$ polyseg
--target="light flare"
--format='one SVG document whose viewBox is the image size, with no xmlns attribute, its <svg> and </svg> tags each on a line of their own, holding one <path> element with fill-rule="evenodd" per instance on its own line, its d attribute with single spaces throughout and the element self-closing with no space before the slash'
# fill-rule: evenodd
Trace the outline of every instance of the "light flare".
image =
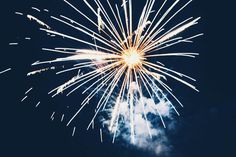
<svg viewBox="0 0 236 157">
<path fill-rule="evenodd" d="M 142 65 L 142 61 L 143 59 L 142 55 L 138 52 L 138 50 L 133 47 L 130 48 L 124 51 L 123 56 L 122 54 L 122 58 L 124 62 L 124 64 L 125 64 L 130 68 L 135 68 L 139 65 Z"/>
</svg>

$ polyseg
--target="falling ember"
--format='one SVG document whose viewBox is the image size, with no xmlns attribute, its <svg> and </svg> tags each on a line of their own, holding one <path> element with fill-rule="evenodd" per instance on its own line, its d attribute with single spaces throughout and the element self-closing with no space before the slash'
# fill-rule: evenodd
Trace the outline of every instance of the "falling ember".
<svg viewBox="0 0 236 157">
<path fill-rule="evenodd" d="M 48 9 L 44 9 L 45 12 L 49 12 L 49 10 Z"/>
<path fill-rule="evenodd" d="M 72 136 L 74 136 L 75 135 L 76 127 L 73 128 Z"/>
<path fill-rule="evenodd" d="M 50 26 L 49 26 L 42 21 L 35 17 L 31 15 L 27 15 L 27 18 L 30 20 L 35 21 L 40 25 L 46 27 L 47 29 L 51 29 Z"/>
<path fill-rule="evenodd" d="M 24 102 L 28 97 L 29 96 L 25 96 L 21 101 L 22 102 Z"/>
<path fill-rule="evenodd" d="M 103 133 L 101 128 L 100 130 L 100 138 L 102 144 L 103 142 Z"/>
<path fill-rule="evenodd" d="M 23 16 L 23 13 L 19 12 L 15 12 L 16 15 L 20 15 Z"/>
<path fill-rule="evenodd" d="M 53 112 L 50 118 L 52 121 L 53 121 L 55 117 L 54 116 L 56 112 Z"/>
<path fill-rule="evenodd" d="M 32 86 L 31 88 L 26 91 L 25 94 L 27 94 L 34 89 L 33 88 Z"/>
<path fill-rule="evenodd" d="M 7 72 L 13 70 L 10 68 L 7 69 L 2 71 L 0 71 L 0 75 Z"/>
<path fill-rule="evenodd" d="M 158 10 L 153 12 L 155 0 L 151 0 L 147 1 L 142 11 L 137 25 L 135 26 L 133 22 L 133 11 L 132 0 L 123 0 L 121 5 L 112 6 L 109 0 L 106 1 L 106 9 L 100 0 L 94 0 L 97 6 L 93 7 L 87 0 L 82 0 L 96 17 L 97 23 L 78 8 L 66 0 L 64 0 L 65 3 L 98 29 L 93 30 L 89 27 L 81 23 L 63 15 L 58 17 L 50 16 L 51 19 L 82 33 L 93 39 L 93 41 L 85 40 L 76 37 L 53 29 L 37 18 L 31 15 L 26 15 L 30 20 L 34 20 L 42 26 L 41 31 L 57 37 L 61 37 L 84 44 L 94 48 L 90 49 L 67 48 L 65 47 L 52 49 L 46 48 L 42 50 L 66 54 L 68 56 L 61 58 L 57 58 L 47 61 L 38 61 L 31 65 L 33 66 L 69 62 L 78 62 L 72 67 L 58 72 L 55 74 L 63 74 L 72 71 L 81 71 L 84 73 L 71 78 L 63 84 L 53 89 L 49 93 L 53 97 L 65 92 L 68 96 L 84 86 L 88 87 L 82 93 L 87 95 L 78 111 L 71 117 L 67 124 L 70 125 L 83 108 L 92 103 L 87 103 L 101 91 L 102 91 L 97 104 L 95 105 L 96 111 L 89 124 L 87 129 L 94 128 L 94 122 L 100 112 L 112 109 L 111 115 L 107 127 L 111 134 L 113 134 L 113 142 L 114 142 L 120 127 L 119 126 L 122 117 L 128 120 L 129 124 L 130 142 L 134 144 L 138 133 L 137 128 L 137 118 L 144 117 L 146 124 L 146 128 L 152 138 L 151 130 L 147 116 L 148 111 L 158 116 L 165 129 L 164 114 L 168 110 L 172 110 L 179 114 L 175 107 L 166 95 L 170 95 L 174 100 L 182 106 L 182 104 L 174 94 L 172 88 L 166 84 L 168 77 L 191 88 L 196 91 L 199 90 L 190 82 L 195 82 L 196 80 L 182 73 L 176 71 L 167 67 L 157 59 L 164 57 L 187 57 L 194 58 L 200 54 L 191 52 L 168 52 L 164 53 L 160 51 L 181 43 L 190 43 L 194 38 L 204 35 L 199 34 L 188 37 L 179 36 L 183 31 L 198 24 L 200 17 L 195 18 L 191 17 L 177 24 L 168 30 L 165 26 L 182 11 L 191 1 L 191 0 L 174 12 L 179 0 L 175 0 L 171 6 L 166 10 L 164 10 L 167 0 L 165 0 Z M 50 67 L 28 73 L 28 76 L 52 69 Z M 102 130 L 100 130 L 100 137 L 102 142 Z M 55 111 L 50 119 L 54 120 Z M 74 127 L 72 135 L 73 137 L 76 128 Z M 150 101 L 152 105 L 148 105 L 147 101 Z M 124 15 L 119 12 L 124 11 Z M 112 96 L 116 100 L 111 100 Z M 61 119 L 63 122 L 64 115 Z M 155 14 L 154 18 L 151 14 Z M 168 105 L 168 109 L 164 107 Z"/>
<path fill-rule="evenodd" d="M 29 37 L 25 37 L 25 40 L 31 40 L 31 38 Z"/>
<path fill-rule="evenodd" d="M 37 108 L 40 104 L 42 102 L 39 101 L 36 105 L 35 107 Z"/>
<path fill-rule="evenodd" d="M 39 9 L 35 7 L 31 7 L 32 9 L 37 11 L 40 12 L 40 9 Z"/>
<path fill-rule="evenodd" d="M 9 43 L 9 46 L 13 46 L 18 45 L 18 43 Z"/>
<path fill-rule="evenodd" d="M 63 122 L 64 118 L 64 113 L 61 118 L 61 122 Z"/>
</svg>

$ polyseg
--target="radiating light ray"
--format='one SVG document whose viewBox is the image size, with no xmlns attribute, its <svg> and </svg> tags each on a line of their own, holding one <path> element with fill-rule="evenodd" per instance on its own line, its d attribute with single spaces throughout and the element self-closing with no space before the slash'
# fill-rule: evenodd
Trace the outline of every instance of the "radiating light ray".
<svg viewBox="0 0 236 157">
<path fill-rule="evenodd" d="M 152 47 L 152 45 L 155 50 L 155 45 L 158 45 L 156 44 L 161 43 L 173 37 L 181 32 L 182 32 L 186 29 L 196 24 L 196 22 L 201 18 L 196 18 L 198 19 L 195 19 L 192 21 L 184 25 L 179 27 L 180 28 L 177 28 L 172 31 L 173 28 L 165 34 L 159 38 L 155 40 L 154 41 L 150 46 L 147 46 L 147 48 Z M 151 36 L 150 40 L 152 38 Z M 147 42 L 149 42 L 148 40 Z"/>
<path fill-rule="evenodd" d="M 53 34 L 66 38 L 76 41 L 86 44 L 90 46 L 97 47 L 103 50 L 110 52 L 115 53 L 115 51 L 113 51 L 110 49 L 104 48 L 106 47 L 98 46 L 90 42 L 83 40 L 80 39 L 69 35 L 66 35 L 66 34 L 54 31 L 53 31 L 46 29 L 41 28 L 40 30 L 44 31 L 48 33 Z"/>
<path fill-rule="evenodd" d="M 152 53 L 166 48 L 171 47 L 178 44 L 186 42 L 185 43 L 191 42 L 190 43 L 192 42 L 190 40 L 198 37 L 203 35 L 203 33 L 201 33 L 196 35 L 183 39 L 181 37 L 181 39 L 177 41 L 170 44 L 166 44 L 165 46 L 158 48 L 158 47 L 155 49 L 148 52 L 151 53 Z"/>
<path fill-rule="evenodd" d="M 98 37 L 111 44 L 114 46 L 116 46 L 120 48 L 121 49 L 123 49 L 120 44 L 117 44 L 119 43 L 112 41 L 114 42 L 110 41 L 101 35 L 90 29 L 80 23 L 75 21 L 76 20 L 72 20 L 72 19 L 62 15 L 59 16 L 61 17 L 68 20 L 73 23 L 83 28 L 84 29 L 85 29 L 90 32 L 94 34 L 93 35 L 96 35 Z M 106 35 L 110 38 L 111 38 L 108 34 Z M 94 36 L 92 37 L 95 38 Z M 100 31 L 102 31 L 101 29 Z"/>
<path fill-rule="evenodd" d="M 102 104 L 104 104 L 104 103 L 106 99 L 103 100 L 103 103 L 101 100 L 102 100 L 104 96 L 107 91 L 108 89 L 109 91 L 110 86 L 112 86 L 110 90 L 108 95 L 112 95 L 110 94 L 112 93 L 114 89 L 116 84 L 117 84 L 119 80 L 122 75 L 122 72 L 124 72 L 120 70 L 124 70 L 124 68 L 122 69 L 120 69 L 117 76 L 119 78 L 117 78 L 113 80 L 112 81 L 109 85 L 104 93 L 98 104 L 99 107 L 98 107 L 97 111 L 92 119 L 92 120 L 88 126 L 87 130 L 88 129 L 89 129 L 92 123 L 92 121 L 94 121 L 99 112 L 102 107 Z M 106 103 L 105 104 L 106 106 Z"/>
<path fill-rule="evenodd" d="M 164 57 L 175 56 L 186 57 L 190 57 L 194 58 L 200 54 L 197 53 L 166 53 L 162 54 L 158 54 L 152 55 L 147 55 L 145 56 L 146 58 L 151 57 Z"/>
<path fill-rule="evenodd" d="M 150 38 L 151 35 L 156 29 L 164 19 L 174 7 L 179 1 L 180 0 L 176 0 L 169 8 L 159 20 L 155 25 L 152 30 L 147 34 L 149 35 L 146 35 L 144 39 L 139 42 L 141 43 L 145 43 L 145 41 L 149 38 Z M 139 44 L 138 46 L 140 46 Z"/>
<path fill-rule="evenodd" d="M 122 33 L 121 37 L 122 35 L 125 40 L 126 37 L 124 35 L 124 30 L 122 22 L 120 22 L 120 18 L 118 18 L 116 14 L 115 13 L 115 12 L 110 3 L 109 0 L 107 0 L 107 2 L 109 6 L 111 11 L 112 11 L 113 15 L 115 18 L 117 25 L 118 23 L 119 28 Z"/>
<path fill-rule="evenodd" d="M 109 26 L 111 26 L 111 30 L 113 30 L 114 31 L 117 38 L 118 39 L 121 41 L 121 38 L 118 32 L 110 18 L 106 12 L 106 11 L 103 6 L 100 2 L 99 0 L 95 0 L 95 2 L 100 10 L 101 10 L 101 12 L 107 21 L 108 23 L 108 24 L 107 26 L 105 22 L 103 23 L 106 28 Z M 99 16 L 98 17 L 99 19 Z"/>
<path fill-rule="evenodd" d="M 117 30 L 113 30 L 109 28 L 112 27 L 112 23 L 111 22 L 110 23 L 108 18 L 106 15 L 105 18 L 108 23 L 108 25 L 104 20 L 104 26 L 105 26 L 107 30 L 109 30 L 110 33 L 117 42 L 119 43 L 123 40 L 121 40 L 119 34 L 115 31 Z M 91 5 L 85 0 L 83 0 L 85 3 L 94 14 L 98 17 L 100 17 L 98 15 Z"/>
<path fill-rule="evenodd" d="M 76 11 L 81 15 L 84 17 L 90 22 L 98 28 L 99 27 L 97 23 L 93 22 L 93 20 L 92 20 L 77 8 L 73 5 L 67 1 L 65 0 L 63 1 L 66 3 L 72 8 Z M 104 34 L 105 32 L 105 35 L 111 39 L 112 38 L 108 33 L 103 30 L 101 30 Z"/>
<path fill-rule="evenodd" d="M 74 91 L 78 89 L 78 87 L 77 87 L 71 91 L 67 94 L 67 96 L 74 92 Z M 100 75 L 96 75 L 97 73 L 93 73 L 97 76 L 95 77 L 98 77 Z M 104 86 L 106 82 L 105 82 L 100 89 Z M 110 77 L 106 78 L 109 80 L 106 81 L 110 80 L 108 79 Z M 94 92 L 89 93 L 92 94 Z M 101 75 L 103 73 L 99 74 Z M 111 69 L 106 69 L 109 70 Z M 96 92 L 95 91 L 95 93 L 96 93 Z M 94 96 L 94 95 L 93 94 L 93 96 Z M 85 98 L 85 100 L 86 100 L 86 99 Z"/>
<path fill-rule="evenodd" d="M 140 88 L 141 87 L 138 81 L 138 77 L 137 76 L 138 72 L 135 71 L 135 69 L 134 69 L 135 73 L 134 71 L 135 77 L 135 80 L 137 85 L 138 91 L 140 94 L 140 98 L 142 106 L 144 117 L 146 124 L 149 134 L 150 138 L 152 138 L 152 133 L 151 135 L 149 124 L 148 126 L 147 114 L 145 110 L 143 98 L 142 94 L 143 96 L 142 92 L 143 93 Z"/>
<path fill-rule="evenodd" d="M 84 33 L 89 36 L 97 40 L 111 48 L 114 49 L 114 50 L 119 52 L 120 50 L 115 47 L 112 45 L 111 45 L 110 41 L 106 40 L 108 39 L 98 38 L 99 37 L 93 35 L 97 34 L 96 35 L 98 34 L 92 31 L 93 34 L 90 33 L 84 29 L 79 28 L 72 25 L 58 18 L 51 16 L 51 18 L 63 23 L 83 33 Z"/>
<path fill-rule="evenodd" d="M 151 77 L 151 76 L 155 79 L 154 80 L 158 80 L 156 81 L 160 80 L 158 79 L 152 75 L 149 75 L 144 71 L 143 73 L 143 70 L 140 70 L 141 73 L 140 73 L 147 82 L 147 83 L 150 87 L 150 88 L 155 95 L 159 100 L 161 100 L 160 96 L 158 94 L 152 87 L 156 87 L 154 88 L 158 89 L 159 93 L 160 91 L 162 95 L 168 102 L 170 102 L 171 105 L 174 110 L 177 114 L 178 115 L 180 115 L 177 110 L 176 110 L 174 106 L 163 92 L 156 84 L 153 80 Z M 182 103 L 179 102 L 179 103 L 182 107 Z M 152 83 L 151 85 L 149 82 L 150 80 Z M 149 94 L 150 96 L 150 92 L 148 92 Z M 145 67 L 144 70 L 146 70 Z"/>
</svg>

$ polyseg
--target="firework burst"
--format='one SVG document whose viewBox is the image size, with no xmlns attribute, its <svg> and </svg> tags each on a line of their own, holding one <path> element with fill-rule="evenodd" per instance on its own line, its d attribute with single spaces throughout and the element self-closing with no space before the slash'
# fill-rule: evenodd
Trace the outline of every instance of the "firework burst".
<svg viewBox="0 0 236 157">
<path fill-rule="evenodd" d="M 67 124 L 69 125 L 94 96 L 101 90 L 102 94 L 96 106 L 96 112 L 88 126 L 88 130 L 93 124 L 95 119 L 100 112 L 106 110 L 110 105 L 112 110 L 108 126 L 109 131 L 114 134 L 113 139 L 115 139 L 119 123 L 120 115 L 124 108 L 124 104 L 126 105 L 125 110 L 128 111 L 128 119 L 130 127 L 130 138 L 132 143 L 135 143 L 135 118 L 137 104 L 142 107 L 142 116 L 145 118 L 150 137 L 152 136 L 148 123 L 145 99 L 148 98 L 152 101 L 166 102 L 179 116 L 179 114 L 166 95 L 168 92 L 182 107 L 181 103 L 172 92 L 172 90 L 165 82 L 168 77 L 186 85 L 196 91 L 199 91 L 188 81 L 197 81 L 186 75 L 168 68 L 162 62 L 157 62 L 158 58 L 178 56 L 181 57 L 190 57 L 195 58 L 199 53 L 185 52 L 174 52 L 162 53 L 159 51 L 181 43 L 189 43 L 195 38 L 203 34 L 199 34 L 185 38 L 178 35 L 182 32 L 198 23 L 200 17 L 196 18 L 190 17 L 170 29 L 166 30 L 165 28 L 168 23 L 192 1 L 188 2 L 172 14 L 171 13 L 178 4 L 179 0 L 174 1 L 167 10 L 164 10 L 168 1 L 165 0 L 157 11 L 153 11 L 155 0 L 148 0 L 144 6 L 137 25 L 135 26 L 133 22 L 133 11 L 132 0 L 123 0 L 121 6 L 117 5 L 113 6 L 108 0 L 106 2 L 106 7 L 98 0 L 94 0 L 96 7 L 93 7 L 87 0 L 82 0 L 94 14 L 97 18 L 97 23 L 70 2 L 63 0 L 68 5 L 80 15 L 97 28 L 97 30 L 93 30 L 79 22 L 63 15 L 56 17 L 51 15 L 51 18 L 80 32 L 93 39 L 92 42 L 75 37 L 55 30 L 45 23 L 31 15 L 26 15 L 29 19 L 35 21 L 42 26 L 41 30 L 47 33 L 79 42 L 94 48 L 92 49 L 66 48 L 56 48 L 52 49 L 46 48 L 42 50 L 66 54 L 66 57 L 48 61 L 36 61 L 33 66 L 50 63 L 65 62 L 77 62 L 72 68 L 57 72 L 57 75 L 71 71 L 86 69 L 83 75 L 79 75 L 59 86 L 49 92 L 54 97 L 60 93 L 68 91 L 67 97 L 83 86 L 88 87 L 82 92 L 88 94 L 81 104 L 81 108 L 71 118 Z M 164 127 L 166 127 L 162 115 L 161 110 L 158 105 L 152 105 L 152 107 L 160 118 Z M 45 71 L 52 68 L 47 68 L 37 71 L 30 72 L 29 75 Z M 111 101 L 112 96 L 116 99 Z M 111 14 L 109 16 L 108 10 Z"/>
</svg>

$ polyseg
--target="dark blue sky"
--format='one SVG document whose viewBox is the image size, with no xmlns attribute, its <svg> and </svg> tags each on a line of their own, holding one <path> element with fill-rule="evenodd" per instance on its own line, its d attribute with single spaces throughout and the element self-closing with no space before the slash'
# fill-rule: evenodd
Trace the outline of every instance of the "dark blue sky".
<svg viewBox="0 0 236 157">
<path fill-rule="evenodd" d="M 38 30 L 38 25 L 29 22 L 23 17 L 14 15 L 14 11 L 25 12 L 32 12 L 29 7 L 48 8 L 55 15 L 64 14 L 69 15 L 77 20 L 81 20 L 79 16 L 62 2 L 62 0 L 51 0 L 50 2 L 43 0 L 39 2 L 31 0 L 9 0 L 1 2 L 1 44 L 0 71 L 12 66 L 14 70 L 0 76 L 0 102 L 1 112 L 0 117 L 1 121 L 0 136 L 0 156 L 23 156 L 27 157 L 36 156 L 60 156 L 103 157 L 152 157 L 153 155 L 146 152 L 137 150 L 121 144 L 113 145 L 108 142 L 101 144 L 97 131 L 85 131 L 88 121 L 91 116 L 90 108 L 86 109 L 82 114 L 76 125 L 79 128 L 75 137 L 71 137 L 72 127 L 67 127 L 56 120 L 52 122 L 50 118 L 52 111 L 57 110 L 63 112 L 70 112 L 65 105 L 67 102 L 73 112 L 76 107 L 69 105 L 79 104 L 81 97 L 77 93 L 69 99 L 63 96 L 52 101 L 45 94 L 59 82 L 70 78 L 55 78 L 53 73 L 43 74 L 38 77 L 29 78 L 25 78 L 26 73 L 31 69 L 30 64 L 39 59 L 47 59 L 55 56 L 45 52 L 40 51 L 41 47 L 63 46 L 74 46 L 78 43 L 58 39 L 52 40 Z M 198 33 L 204 32 L 204 36 L 194 41 L 197 41 L 188 47 L 191 50 L 195 50 L 201 54 L 196 60 L 172 60 L 168 63 L 172 67 L 177 66 L 177 68 L 188 74 L 191 74 L 198 79 L 197 85 L 201 92 L 197 93 L 175 82 L 170 84 L 175 87 L 176 93 L 185 106 L 183 109 L 180 108 L 181 117 L 176 117 L 176 130 L 167 134 L 173 147 L 169 157 L 220 157 L 224 156 L 228 157 L 236 155 L 234 150 L 236 139 L 236 111 L 234 82 L 235 82 L 234 76 L 235 71 L 234 67 L 234 38 L 233 33 L 235 16 L 233 5 L 225 2 L 200 0 L 196 0 L 172 22 L 178 22 L 192 16 L 196 17 L 200 16 L 203 18 L 198 25 L 186 32 L 187 35 L 192 35 Z M 30 98 L 24 103 L 19 102 L 24 97 L 24 93 L 31 85 L 36 88 L 31 94 Z M 144 1 L 140 0 L 140 2 L 134 2 L 139 12 L 142 7 Z M 11 47 L 7 46 L 9 42 L 20 42 L 19 46 Z M 42 105 L 37 109 L 35 109 L 35 104 L 41 99 Z M 78 5 L 81 5 L 82 0 L 70 0 Z M 62 27 L 62 31 L 68 31 L 68 33 L 76 33 L 71 30 Z M 33 40 L 27 41 L 23 39 L 29 36 Z M 183 46 L 177 46 L 176 49 L 183 49 Z M 80 7 L 86 12 L 86 8 Z"/>
</svg>

